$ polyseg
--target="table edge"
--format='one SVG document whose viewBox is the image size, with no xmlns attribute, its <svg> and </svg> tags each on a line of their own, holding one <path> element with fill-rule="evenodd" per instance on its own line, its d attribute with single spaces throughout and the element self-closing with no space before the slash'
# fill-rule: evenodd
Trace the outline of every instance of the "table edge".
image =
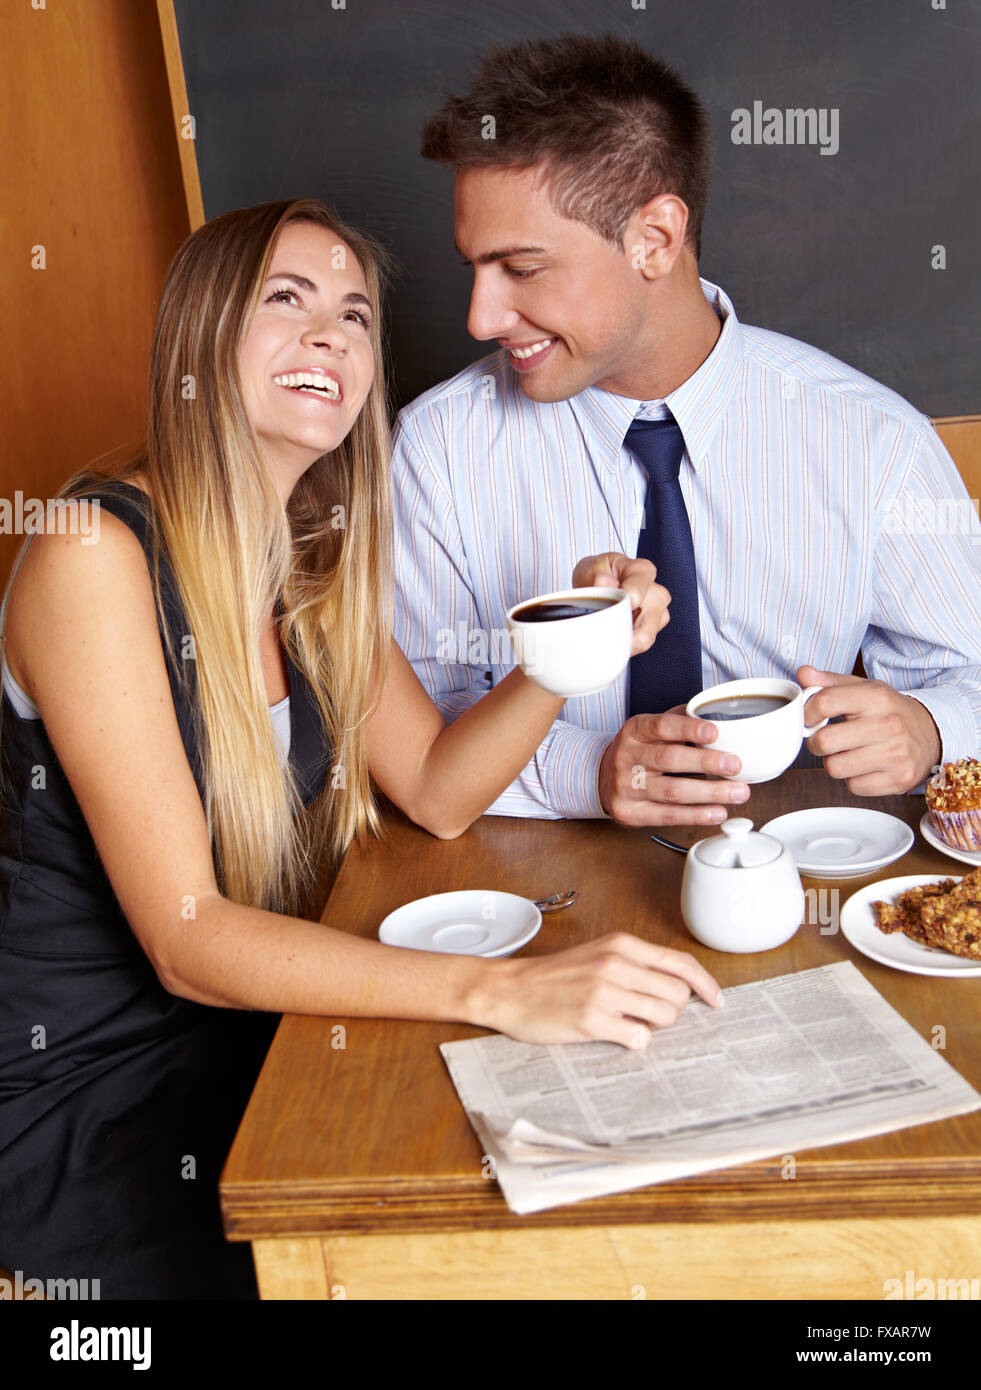
<svg viewBox="0 0 981 1390">
<path fill-rule="evenodd" d="M 745 1222 L 887 1217 L 925 1217 L 981 1214 L 981 1180 L 975 1160 L 940 1160 L 929 1166 L 918 1158 L 916 1174 L 897 1173 L 897 1164 L 837 1163 L 831 1173 L 798 1162 L 795 1179 L 784 1179 L 779 1159 L 748 1178 L 744 1168 L 720 1170 L 678 1183 L 648 1186 L 522 1216 L 511 1211 L 495 1183 L 467 1178 L 456 1183 L 420 1181 L 334 1184 L 328 1197 L 317 1183 L 276 1182 L 222 1183 L 221 1200 L 226 1238 L 239 1241 L 291 1235 L 329 1235 L 544 1227 L 726 1221 Z"/>
</svg>

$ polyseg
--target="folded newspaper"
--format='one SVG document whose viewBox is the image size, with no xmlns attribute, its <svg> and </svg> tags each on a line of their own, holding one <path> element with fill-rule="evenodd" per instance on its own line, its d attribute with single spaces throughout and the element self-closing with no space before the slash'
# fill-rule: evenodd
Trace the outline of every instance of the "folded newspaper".
<svg viewBox="0 0 981 1390">
<path fill-rule="evenodd" d="M 497 1035 L 442 1045 L 440 1049 L 460 1098 L 513 1212 L 526 1213 L 764 1158 L 870 1136 L 981 1109 L 981 1096 L 882 997 L 849 961 L 727 989 L 723 1011 L 693 999 L 672 1027 L 655 1033 L 646 1051 L 633 1051 L 608 1043 L 531 1045 Z"/>
</svg>

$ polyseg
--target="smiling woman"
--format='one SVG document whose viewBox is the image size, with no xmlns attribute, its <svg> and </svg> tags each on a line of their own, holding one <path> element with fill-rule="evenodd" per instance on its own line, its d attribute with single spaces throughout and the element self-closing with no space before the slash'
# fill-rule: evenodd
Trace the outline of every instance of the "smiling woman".
<svg viewBox="0 0 981 1390">
<path fill-rule="evenodd" d="M 294 222 L 281 231 L 260 300 L 242 347 L 239 366 L 246 409 L 285 502 L 297 480 L 316 458 L 332 451 L 350 431 L 366 399 L 374 376 L 373 324 L 376 315 L 361 266 L 349 246 L 313 223 Z M 315 270 L 316 280 L 289 268 L 301 264 Z"/>
<path fill-rule="evenodd" d="M 380 253 L 317 201 L 305 199 L 227 213 L 199 229 L 178 251 L 164 288 L 151 355 L 146 450 L 117 478 L 80 474 L 61 493 L 100 506 L 99 539 L 42 531 L 22 550 L 5 602 L 0 890 L 6 908 L 0 940 L 0 1263 L 33 1276 L 99 1279 L 102 1297 L 255 1297 L 248 1250 L 222 1241 L 216 1180 L 280 1012 L 453 1020 L 501 1029 L 530 1042 L 601 1038 L 632 1045 L 675 1018 L 693 990 L 716 1003 L 719 987 L 691 957 L 618 935 L 552 956 L 502 962 L 403 950 L 322 926 L 299 915 L 318 867 L 379 826 L 375 787 L 436 836 L 455 837 L 485 810 L 532 754 L 563 704 L 516 670 L 448 728 L 390 636 L 388 425 L 380 370 Z M 646 650 L 667 619 L 667 598 L 646 562 L 607 554 L 580 562 L 573 583 L 622 586 L 635 608 L 633 649 Z"/>
</svg>

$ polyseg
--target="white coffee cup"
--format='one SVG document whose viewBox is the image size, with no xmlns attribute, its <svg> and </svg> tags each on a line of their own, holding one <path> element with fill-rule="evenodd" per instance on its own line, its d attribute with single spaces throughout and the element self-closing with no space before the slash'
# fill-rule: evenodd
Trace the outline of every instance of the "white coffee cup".
<svg viewBox="0 0 981 1390">
<path fill-rule="evenodd" d="M 588 587 L 544 594 L 515 605 L 507 612 L 507 623 L 514 647 L 516 660 L 528 678 L 552 694 L 566 698 L 597 693 L 611 684 L 625 668 L 630 658 L 633 626 L 631 601 L 625 590 L 607 587 Z M 521 619 L 521 613 L 545 605 L 587 605 L 601 603 L 594 610 L 580 616 L 531 621 Z"/>
<path fill-rule="evenodd" d="M 776 778 L 794 762 L 805 738 L 809 738 L 828 723 L 828 718 L 813 727 L 805 726 L 803 710 L 808 699 L 823 688 L 817 685 L 803 689 L 792 681 L 776 678 L 746 678 L 717 685 L 699 693 L 686 706 L 687 715 L 715 724 L 719 730 L 718 738 L 710 745 L 712 750 L 737 755 L 741 761 L 741 772 L 722 775 L 723 779 L 755 784 Z M 752 714 L 753 704 L 747 704 L 748 715 L 739 715 L 741 701 L 751 701 L 754 696 L 762 700 L 783 698 L 787 703 L 768 712 Z M 703 712 L 706 706 L 730 703 L 726 718 Z"/>
</svg>

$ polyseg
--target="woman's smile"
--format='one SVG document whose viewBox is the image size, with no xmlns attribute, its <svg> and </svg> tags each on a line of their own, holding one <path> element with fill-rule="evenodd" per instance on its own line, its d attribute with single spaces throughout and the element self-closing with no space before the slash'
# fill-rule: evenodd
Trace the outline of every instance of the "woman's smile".
<svg viewBox="0 0 981 1390">
<path fill-rule="evenodd" d="M 239 367 L 247 415 L 265 459 L 286 497 L 299 477 L 318 458 L 336 449 L 349 433 L 369 393 L 374 375 L 373 323 L 375 314 L 361 267 L 351 251 L 323 228 L 303 222 L 286 225 L 277 238 L 266 283 L 242 344 Z M 292 395 L 293 405 L 286 405 L 285 393 Z"/>
<path fill-rule="evenodd" d="M 344 398 L 343 381 L 337 372 L 323 367 L 314 366 L 274 376 L 273 380 L 276 385 L 302 395 L 309 396 L 329 404 L 340 404 Z"/>
</svg>

